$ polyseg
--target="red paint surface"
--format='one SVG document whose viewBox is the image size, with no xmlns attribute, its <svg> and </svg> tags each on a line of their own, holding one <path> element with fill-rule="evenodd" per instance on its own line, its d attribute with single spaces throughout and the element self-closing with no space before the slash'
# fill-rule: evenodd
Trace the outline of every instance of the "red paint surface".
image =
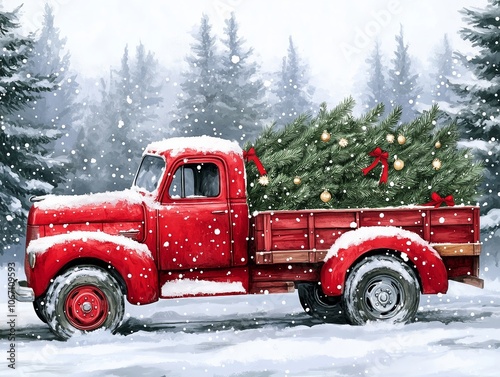
<svg viewBox="0 0 500 377">
<path fill-rule="evenodd" d="M 102 265 L 113 267 L 127 285 L 128 299 L 133 304 L 144 304 L 158 299 L 162 284 L 169 280 L 183 278 L 230 282 L 241 281 L 248 293 L 253 283 L 268 284 L 286 282 L 317 281 L 321 280 L 326 293 L 336 296 L 342 292 L 347 271 L 364 253 L 388 249 L 406 253 L 418 272 L 424 293 L 446 292 L 448 277 L 457 276 L 468 269 L 477 268 L 477 261 L 466 257 L 462 261 L 446 260 L 446 269 L 440 257 L 414 243 L 409 248 L 405 241 L 381 236 L 376 240 L 340 251 L 338 257 L 330 259 L 324 266 L 319 259 L 316 263 L 255 265 L 254 258 L 256 252 L 328 250 L 342 234 L 364 226 L 393 226 L 412 231 L 428 242 L 465 243 L 479 242 L 479 211 L 478 207 L 357 209 L 347 210 L 264 211 L 249 220 L 245 194 L 246 188 L 243 157 L 234 153 L 204 153 L 188 149 L 174 156 L 168 151 L 146 151 L 161 156 L 166 160 L 166 168 L 154 198 L 146 198 L 143 204 L 128 204 L 124 201 L 102 207 L 89 204 L 81 207 L 42 211 L 32 208 L 28 220 L 28 234 L 35 234 L 33 226 L 37 226 L 41 237 L 79 230 L 103 232 L 119 236 L 123 231 L 140 230 L 137 234 L 128 236 L 147 245 L 153 258 L 144 258 L 133 250 L 116 250 L 116 245 L 96 241 L 76 242 L 54 245 L 45 253 L 38 256 L 35 269 L 31 270 L 26 260 L 26 272 L 29 284 L 34 290 L 37 297 L 45 292 L 51 280 L 67 266 L 96 261 Z M 169 189 L 174 173 L 180 165 L 194 163 L 211 163 L 218 166 L 220 173 L 220 192 L 217 197 L 189 198 L 169 197 Z"/>
</svg>

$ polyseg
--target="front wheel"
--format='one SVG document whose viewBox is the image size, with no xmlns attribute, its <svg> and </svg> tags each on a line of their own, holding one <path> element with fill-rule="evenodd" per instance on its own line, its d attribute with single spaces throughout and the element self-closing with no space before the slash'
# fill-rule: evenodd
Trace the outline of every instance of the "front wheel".
<svg viewBox="0 0 500 377">
<path fill-rule="evenodd" d="M 406 323 L 414 319 L 419 306 L 420 290 L 418 281 L 413 271 L 408 265 L 392 256 L 369 256 L 355 266 L 351 271 L 346 281 L 343 302 L 348 320 L 353 324 L 361 325 L 371 321 L 387 321 L 395 323 L 401 322 Z"/>
<path fill-rule="evenodd" d="M 34 302 L 33 303 L 34 310 L 38 317 L 42 322 L 47 323 L 47 321 L 45 311 L 45 300 L 44 295 L 40 297 L 36 298 Z"/>
<path fill-rule="evenodd" d="M 90 266 L 79 266 L 68 270 L 54 279 L 47 292 L 45 313 L 48 324 L 53 332 L 60 338 L 64 340 L 69 338 L 76 332 L 81 331 L 85 332 L 105 328 L 113 332 L 121 323 L 124 313 L 124 304 L 123 293 L 116 279 L 104 270 L 98 267 Z"/>
</svg>

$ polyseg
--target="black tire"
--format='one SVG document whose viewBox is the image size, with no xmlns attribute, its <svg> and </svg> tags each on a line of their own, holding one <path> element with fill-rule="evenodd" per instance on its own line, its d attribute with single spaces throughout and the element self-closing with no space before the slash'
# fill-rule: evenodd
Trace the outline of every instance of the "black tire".
<svg viewBox="0 0 500 377">
<path fill-rule="evenodd" d="M 42 322 L 47 323 L 47 321 L 45 311 L 45 297 L 43 296 L 39 296 L 41 297 L 36 298 L 34 302 L 33 303 L 34 310 L 38 317 Z"/>
<path fill-rule="evenodd" d="M 113 332 L 118 328 L 122 321 L 124 313 L 124 302 L 123 293 L 117 280 L 103 269 L 95 266 L 78 266 L 68 270 L 54 279 L 47 292 L 45 311 L 48 325 L 54 334 L 59 338 L 63 340 L 69 339 L 75 332 L 87 332 L 96 330 L 100 328 L 105 328 Z"/>
<path fill-rule="evenodd" d="M 420 289 L 418 281 L 411 267 L 402 261 L 393 256 L 380 255 L 376 256 L 369 256 L 353 267 L 346 281 L 343 299 L 343 305 L 347 319 L 351 324 L 362 325 L 371 321 L 385 321 L 393 323 L 406 323 L 413 320 L 419 307 Z"/>
<path fill-rule="evenodd" d="M 325 322 L 333 322 L 337 323 L 345 321 L 341 304 L 341 298 L 339 297 L 326 296 L 323 292 L 319 283 L 301 283 L 298 287 L 299 300 L 304 310 L 308 315 Z"/>
</svg>

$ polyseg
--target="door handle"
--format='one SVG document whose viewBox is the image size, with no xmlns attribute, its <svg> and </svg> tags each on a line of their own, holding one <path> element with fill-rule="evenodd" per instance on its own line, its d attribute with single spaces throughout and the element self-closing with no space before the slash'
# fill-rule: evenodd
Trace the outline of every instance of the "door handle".
<svg viewBox="0 0 500 377">
<path fill-rule="evenodd" d="M 216 210 L 212 211 L 212 214 L 224 214 L 227 212 L 224 210 Z"/>
</svg>

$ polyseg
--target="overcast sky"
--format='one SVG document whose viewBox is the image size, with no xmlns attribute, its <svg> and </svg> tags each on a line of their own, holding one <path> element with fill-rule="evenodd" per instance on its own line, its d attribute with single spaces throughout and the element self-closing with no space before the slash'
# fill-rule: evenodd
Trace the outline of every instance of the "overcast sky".
<svg viewBox="0 0 500 377">
<path fill-rule="evenodd" d="M 140 0 L 48 0 L 54 9 L 56 26 L 60 29 L 61 35 L 67 37 L 67 45 L 72 57 L 72 67 L 82 74 L 89 76 L 105 75 L 111 65 L 118 65 L 126 43 L 132 49 L 141 41 L 148 49 L 153 50 L 160 61 L 172 70 L 183 63 L 193 41 L 192 34 L 197 28 L 203 12 L 208 15 L 216 34 L 221 35 L 225 19 L 233 10 L 240 25 L 240 33 L 255 50 L 255 58 L 266 71 L 279 71 L 281 59 L 286 53 L 289 34 L 293 37 L 299 52 L 309 66 L 313 84 L 320 88 L 319 93 L 336 100 L 352 93 L 352 83 L 364 80 L 360 75 L 376 38 L 380 40 L 388 63 L 392 56 L 395 45 L 394 38 L 402 24 L 411 55 L 418 58 L 418 69 L 424 74 L 431 55 L 447 33 L 454 48 L 466 52 L 469 48 L 468 44 L 461 40 L 457 32 L 465 24 L 459 11 L 464 7 L 484 7 L 487 0 L 234 0 Z M 26 30 L 34 31 L 42 26 L 44 1 L 24 1 L 21 22 Z M 23 3 L 19 0 L 2 0 L 5 10 L 9 10 Z"/>
</svg>

